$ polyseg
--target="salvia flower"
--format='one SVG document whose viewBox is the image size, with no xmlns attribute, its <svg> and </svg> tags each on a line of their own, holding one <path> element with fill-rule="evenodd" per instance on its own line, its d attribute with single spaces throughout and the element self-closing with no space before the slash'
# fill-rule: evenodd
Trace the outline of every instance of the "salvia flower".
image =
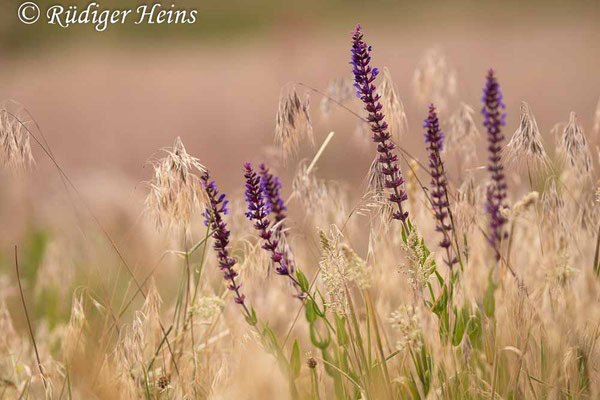
<svg viewBox="0 0 600 400">
<path fill-rule="evenodd" d="M 401 175 L 398 163 L 398 157 L 394 152 L 395 146 L 391 139 L 391 135 L 388 130 L 388 125 L 384 120 L 383 107 L 380 101 L 380 95 L 376 93 L 376 88 L 373 83 L 379 72 L 377 68 L 373 68 L 369 65 L 371 60 L 371 47 L 364 42 L 360 25 L 357 25 L 353 33 L 352 56 L 352 61 L 350 62 L 355 79 L 354 85 L 357 90 L 357 95 L 365 105 L 365 109 L 368 113 L 367 120 L 373 134 L 372 139 L 377 145 L 378 161 L 382 166 L 381 172 L 385 175 L 385 187 L 394 191 L 389 197 L 389 201 L 397 204 L 398 211 L 394 213 L 393 218 L 401 221 L 407 229 L 406 221 L 409 212 L 404 211 L 402 204 L 407 198 L 407 194 L 402 188 L 404 181 Z"/>
<path fill-rule="evenodd" d="M 457 258 L 453 254 L 452 244 L 451 240 L 452 228 L 450 217 L 449 198 L 447 190 L 447 180 L 443 162 L 442 162 L 440 154 L 442 150 L 444 135 L 440 128 L 435 106 L 432 104 L 429 108 L 429 114 L 424 125 L 425 131 L 425 140 L 429 154 L 429 165 L 432 189 L 431 192 L 431 202 L 436 220 L 436 230 L 442 233 L 443 238 L 439 245 L 446 251 L 446 257 L 444 261 L 450 268 L 457 262 Z"/>
<path fill-rule="evenodd" d="M 260 164 L 261 185 L 268 212 L 273 215 L 275 221 L 274 224 L 277 225 L 286 218 L 286 213 L 287 209 L 283 200 L 280 195 L 281 184 L 278 177 L 269 172 L 269 168 L 264 163 Z M 280 229 L 281 225 L 279 225 L 279 231 Z"/>
<path fill-rule="evenodd" d="M 290 269 L 283 254 L 278 249 L 278 241 L 274 234 L 274 230 L 270 229 L 271 223 L 268 218 L 269 212 L 269 208 L 266 204 L 261 183 L 261 178 L 253 169 L 250 163 L 246 162 L 244 165 L 244 176 L 246 180 L 246 189 L 245 194 L 248 205 L 248 211 L 246 215 L 250 220 L 254 222 L 254 227 L 259 233 L 259 235 L 264 242 L 262 248 L 270 252 L 272 261 L 276 264 L 275 270 L 278 275 L 290 275 Z"/>
<path fill-rule="evenodd" d="M 228 212 L 226 196 L 223 192 L 220 194 L 214 181 L 210 179 L 208 172 L 205 172 L 201 178 L 204 187 L 208 198 L 207 206 L 203 215 L 205 219 L 205 223 L 213 231 L 212 237 L 215 241 L 214 248 L 217 253 L 219 267 L 223 273 L 225 279 L 228 283 L 228 289 L 234 293 L 234 301 L 238 304 L 244 306 L 245 297 L 240 291 L 241 285 L 237 283 L 236 279 L 239 275 L 234 268 L 236 261 L 229 253 L 229 241 L 230 233 L 223 218 Z"/>
<path fill-rule="evenodd" d="M 484 117 L 484 125 L 488 134 L 488 140 L 489 162 L 488 169 L 491 174 L 491 182 L 487 189 L 486 200 L 486 211 L 489 215 L 490 219 L 490 230 L 488 239 L 496 253 L 496 258 L 500 260 L 500 242 L 508 236 L 504 231 L 503 227 L 507 220 L 503 213 L 505 206 L 505 200 L 507 196 L 507 186 L 502 163 L 502 144 L 504 137 L 501 131 L 501 127 L 505 125 L 506 114 L 504 112 L 505 106 L 502 100 L 503 96 L 493 70 L 489 69 L 486 85 L 483 89 L 483 93 L 482 102 L 483 102 L 482 113 Z"/>
</svg>

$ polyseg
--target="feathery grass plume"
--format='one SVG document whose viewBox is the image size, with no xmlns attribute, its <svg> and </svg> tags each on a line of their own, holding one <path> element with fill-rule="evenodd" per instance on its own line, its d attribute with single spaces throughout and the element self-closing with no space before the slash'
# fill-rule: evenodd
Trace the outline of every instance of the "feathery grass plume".
<svg viewBox="0 0 600 400">
<path fill-rule="evenodd" d="M 145 200 L 145 206 L 147 211 L 153 218 L 158 229 L 184 226 L 188 224 L 193 213 L 196 209 L 206 203 L 207 199 L 206 194 L 202 187 L 198 173 L 202 174 L 206 172 L 206 168 L 194 157 L 188 154 L 180 138 L 177 137 L 171 149 L 164 149 L 165 157 L 153 163 L 154 175 L 149 184 L 150 191 Z"/>
<path fill-rule="evenodd" d="M 443 145 L 444 135 L 440 128 L 437 114 L 435 106 L 432 103 L 429 107 L 429 114 L 424 124 L 425 132 L 425 141 L 429 155 L 429 164 L 431 180 L 431 201 L 436 221 L 436 230 L 442 234 L 443 240 L 438 244 L 446 251 L 446 258 L 443 260 L 450 269 L 459 261 L 454 254 L 451 241 L 452 229 L 450 218 L 450 212 L 449 198 L 447 188 L 447 180 L 443 162 L 440 155 Z"/>
<path fill-rule="evenodd" d="M 413 353 L 418 353 L 423 345 L 423 338 L 421 329 L 422 321 L 420 314 L 420 309 L 412 305 L 402 305 L 389 316 L 388 322 L 397 333 L 399 338 L 396 343 L 396 349 L 401 350 L 410 349 Z"/>
<path fill-rule="evenodd" d="M 600 99 L 599 97 L 598 101 L 594 115 L 593 131 L 596 137 L 597 141 L 597 143 L 600 142 Z"/>
<path fill-rule="evenodd" d="M 397 88 L 392 80 L 388 67 L 383 67 L 383 78 L 379 90 L 381 94 L 381 102 L 383 107 L 382 111 L 385 116 L 386 114 L 389 127 L 389 131 L 392 136 L 393 140 L 399 141 L 403 135 L 408 132 L 408 122 L 404 106 L 397 92 Z"/>
<path fill-rule="evenodd" d="M 451 115 L 449 119 L 450 128 L 450 132 L 447 136 L 443 152 L 448 153 L 460 153 L 458 160 L 461 164 L 469 162 L 476 158 L 476 139 L 481 135 L 474 120 L 475 111 L 471 106 L 463 102 L 461 102 L 458 108 Z"/>
<path fill-rule="evenodd" d="M 35 161 L 31 152 L 29 134 L 23 125 L 21 117 L 17 114 L 11 113 L 2 105 L 0 111 L 0 163 L 3 168 L 15 171 L 26 169 L 35 165 Z"/>
<path fill-rule="evenodd" d="M 570 115 L 569 121 L 565 126 L 562 134 L 559 140 L 559 150 L 565 157 L 570 167 L 574 168 L 578 173 L 579 177 L 583 178 L 591 176 L 593 170 L 591 154 L 584 134 L 583 129 L 577 120 L 576 112 L 571 112 Z"/>
<path fill-rule="evenodd" d="M 210 324 L 214 318 L 218 313 L 225 305 L 224 301 L 221 297 L 215 296 L 207 296 L 198 298 L 196 302 L 191 306 L 189 312 L 199 319 L 199 322 L 203 324 Z"/>
<path fill-rule="evenodd" d="M 543 216 L 550 224 L 564 228 L 564 222 L 562 217 L 565 205 L 563 197 L 557 186 L 557 178 L 549 178 L 545 184 L 544 190 L 541 197 L 541 203 L 544 211 Z"/>
<path fill-rule="evenodd" d="M 507 145 L 503 153 L 505 164 L 509 166 L 520 167 L 526 165 L 529 169 L 529 166 L 536 168 L 540 167 L 544 167 L 549 164 L 549 160 L 542 143 L 542 138 L 536 120 L 527 103 L 523 101 L 521 103 L 521 115 L 520 124 L 518 128 Z"/>
<path fill-rule="evenodd" d="M 327 187 L 322 180 L 317 179 L 314 173 L 315 169 L 309 170 L 309 164 L 305 160 L 299 163 L 297 172 L 292 182 L 292 187 L 293 197 L 300 200 L 306 212 L 307 215 L 314 214 L 322 211 L 327 205 L 325 204 L 329 196 Z"/>
<path fill-rule="evenodd" d="M 320 104 L 320 110 L 323 115 L 328 116 L 331 112 L 331 105 L 334 100 L 341 104 L 348 102 L 354 94 L 353 83 L 351 79 L 344 77 L 338 77 L 329 81 L 327 89 L 327 96 L 322 97 Z"/>
<path fill-rule="evenodd" d="M 433 48 L 428 50 L 418 64 L 413 75 L 413 85 L 415 92 L 417 98 L 421 104 L 427 104 L 428 101 L 438 105 L 438 109 L 443 110 L 447 109 L 449 99 L 456 94 L 456 72 L 449 67 L 445 56 L 439 48 Z"/>
<path fill-rule="evenodd" d="M 260 237 L 264 242 L 261 247 L 271 254 L 271 259 L 275 265 L 275 271 L 277 274 L 291 277 L 293 282 L 296 283 L 292 276 L 290 275 L 293 271 L 293 266 L 289 264 L 288 256 L 281 252 L 278 247 L 279 243 L 275 233 L 271 227 L 271 222 L 268 218 L 270 211 L 270 207 L 266 204 L 265 197 L 264 187 L 261 183 L 261 178 L 253 169 L 250 163 L 246 162 L 244 166 L 245 187 L 246 187 L 245 195 L 248 206 L 247 218 L 254 223 L 254 227 L 258 232 Z"/>
<path fill-rule="evenodd" d="M 321 258 L 319 265 L 321 272 L 321 277 L 325 286 L 328 299 L 327 306 L 335 313 L 339 315 L 346 315 L 348 308 L 348 301 L 346 293 L 346 286 L 345 282 L 348 278 L 346 268 L 346 261 L 339 244 L 342 235 L 336 226 L 332 226 L 329 235 L 323 231 L 319 230 L 321 253 Z"/>
<path fill-rule="evenodd" d="M 435 265 L 434 253 L 426 254 L 422 244 L 422 239 L 419 235 L 416 229 L 412 229 L 407 238 L 406 243 L 401 242 L 401 246 L 406 254 L 407 264 L 402 265 L 400 270 L 408 279 L 415 293 L 421 293 L 422 289 L 427 285 L 430 280 L 431 275 L 434 271 Z"/>
<path fill-rule="evenodd" d="M 539 192 L 533 191 L 526 195 L 520 200 L 513 205 L 512 212 L 512 217 L 515 218 L 519 216 L 522 212 L 528 209 L 532 206 L 538 202 L 539 196 Z"/>
<path fill-rule="evenodd" d="M 346 263 L 346 268 L 348 280 L 356 285 L 356 287 L 362 290 L 367 289 L 372 286 L 372 270 L 362 258 L 350 247 L 348 245 L 342 244 L 341 249 L 343 255 Z"/>
<path fill-rule="evenodd" d="M 220 269 L 223 272 L 224 278 L 228 283 L 228 288 L 234 295 L 234 302 L 243 306 L 248 316 L 249 314 L 245 306 L 245 296 L 240 292 L 241 284 L 237 283 L 236 278 L 238 274 L 234 268 L 236 261 L 229 253 L 229 244 L 230 232 L 227 227 L 224 217 L 228 212 L 226 196 L 224 193 L 219 194 L 218 189 L 214 181 L 210 179 L 209 173 L 205 172 L 201 178 L 208 199 L 208 203 L 204 213 L 205 223 L 213 232 L 211 236 L 215 240 L 214 247 L 217 254 Z"/>
<path fill-rule="evenodd" d="M 479 214 L 477 210 L 478 204 L 478 191 L 477 191 L 472 177 L 465 180 L 458 189 L 456 193 L 456 200 L 454 204 L 454 213 L 457 229 L 464 234 L 469 233 L 476 226 Z"/>
<path fill-rule="evenodd" d="M 398 163 L 398 157 L 394 152 L 395 146 L 388 131 L 388 124 L 384 121 L 383 106 L 379 101 L 381 96 L 376 93 L 376 88 L 373 83 L 379 72 L 377 68 L 373 68 L 369 65 L 371 58 L 370 53 L 372 48 L 363 41 L 363 34 L 359 24 L 353 32 L 352 55 L 352 59 L 350 63 L 353 67 L 352 71 L 355 77 L 355 86 L 357 90 L 357 95 L 365 105 L 365 110 L 369 113 L 367 118 L 373 135 L 372 139 L 376 143 L 379 156 L 378 160 L 382 167 L 381 172 L 386 176 L 385 183 L 385 188 L 393 190 L 388 199 L 398 207 L 398 211 L 394 213 L 393 218 L 401 221 L 408 232 L 406 221 L 409 212 L 404 211 L 402 204 L 407 198 L 407 194 L 402 188 L 404 181 Z"/>
<path fill-rule="evenodd" d="M 486 85 L 483 90 L 482 103 L 483 101 L 482 113 L 484 117 L 484 125 L 488 133 L 488 140 L 489 162 L 488 169 L 491 175 L 491 182 L 487 189 L 486 199 L 486 211 L 490 217 L 488 238 L 491 245 L 495 251 L 497 260 L 501 259 L 500 246 L 501 241 L 507 238 L 507 234 L 503 228 L 507 218 L 502 214 L 505 207 L 505 200 L 507 196 L 507 186 L 503 168 L 501 153 L 502 153 L 502 142 L 505 138 L 501 132 L 501 127 L 505 125 L 505 121 L 506 115 L 503 111 L 505 106 L 502 100 L 502 94 L 497 80 L 492 69 L 488 72 Z"/>
<path fill-rule="evenodd" d="M 287 93 L 283 93 L 280 97 L 278 111 L 276 115 L 275 136 L 276 143 L 280 146 L 282 153 L 282 157 L 285 163 L 287 158 L 296 154 L 302 140 L 307 139 L 314 145 L 313 128 L 309 112 L 310 100 L 308 93 L 303 101 L 301 99 L 293 86 Z"/>
</svg>

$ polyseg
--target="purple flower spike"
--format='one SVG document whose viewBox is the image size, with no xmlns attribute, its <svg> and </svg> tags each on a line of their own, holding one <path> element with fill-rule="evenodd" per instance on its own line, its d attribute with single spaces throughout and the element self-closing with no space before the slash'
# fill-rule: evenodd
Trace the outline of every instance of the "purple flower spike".
<svg viewBox="0 0 600 400">
<path fill-rule="evenodd" d="M 502 215 L 502 210 L 505 206 L 504 202 L 507 196 L 507 186 L 502 164 L 501 160 L 502 144 L 504 137 L 501 132 L 501 127 L 505 125 L 505 119 L 506 115 L 504 112 L 505 106 L 502 100 L 503 96 L 493 70 L 489 69 L 486 85 L 483 90 L 483 95 L 482 100 L 483 104 L 482 113 L 484 117 L 484 125 L 488 133 L 488 140 L 489 162 L 488 169 L 491 174 L 491 183 L 487 190 L 486 211 L 490 217 L 490 224 L 489 241 L 496 253 L 497 260 L 501 259 L 500 245 L 502 240 L 509 236 L 503 229 L 503 225 L 507 222 L 506 218 Z"/>
<path fill-rule="evenodd" d="M 389 200 L 397 205 L 398 210 L 393 214 L 393 218 L 401 221 L 408 231 L 407 219 L 409 213 L 403 210 L 402 204 L 407 198 L 407 194 L 402 188 L 404 181 L 401 175 L 398 163 L 398 156 L 394 153 L 395 145 L 391 140 L 391 136 L 388 130 L 388 125 L 384 120 L 384 116 L 382 112 L 382 105 L 379 101 L 380 97 L 376 92 L 376 88 L 373 82 L 379 72 L 377 68 L 373 68 L 369 65 L 371 58 L 371 47 L 364 43 L 360 25 L 353 31 L 352 56 L 351 66 L 355 79 L 354 86 L 357 90 L 357 95 L 365 105 L 365 109 L 368 113 L 367 121 L 373 134 L 372 139 L 377 145 L 378 161 L 381 165 L 381 170 L 385 177 L 385 187 L 394 191 L 389 196 Z"/>
<path fill-rule="evenodd" d="M 222 216 L 227 214 L 227 202 L 225 193 L 219 194 L 217 187 L 214 181 L 211 180 L 207 171 L 201 178 L 204 187 L 208 197 L 208 204 L 203 215 L 205 219 L 205 223 L 213 232 L 212 237 L 215 241 L 214 248 L 217 253 L 219 267 L 223 273 L 225 281 L 228 281 L 228 289 L 234 293 L 234 301 L 244 307 L 245 297 L 240 291 L 241 285 L 236 282 L 236 278 L 238 274 L 233 268 L 236 263 L 235 259 L 229 255 L 229 239 L 230 233 Z"/>
<path fill-rule="evenodd" d="M 452 241 L 451 243 L 452 223 L 448 219 L 450 215 L 449 198 L 447 190 L 447 180 L 443 162 L 440 155 L 443 145 L 444 133 L 440 130 L 438 117 L 433 103 L 429 108 L 429 114 L 423 127 L 426 129 L 425 140 L 429 154 L 429 164 L 432 188 L 431 195 L 431 201 L 437 223 L 436 224 L 436 230 L 442 233 L 443 239 L 439 244 L 446 252 L 446 257 L 444 261 L 451 270 L 453 265 L 458 262 L 457 258 L 453 255 Z"/>
<path fill-rule="evenodd" d="M 278 224 L 286 218 L 286 213 L 287 209 L 282 198 L 280 196 L 281 184 L 277 176 L 271 174 L 268 167 L 263 163 L 260 166 L 261 183 L 264 196 L 269 213 L 273 215 L 275 220 L 273 224 Z M 281 223 L 277 229 L 281 231 Z"/>
<path fill-rule="evenodd" d="M 273 231 L 269 229 L 271 224 L 267 217 L 269 212 L 263 196 L 263 189 L 261 183 L 261 178 L 254 171 L 250 163 L 244 163 L 244 176 L 246 180 L 246 189 L 245 193 L 248 206 L 248 211 L 245 215 L 252 221 L 254 221 L 254 227 L 259 233 L 264 242 L 262 248 L 270 252 L 272 261 L 277 265 L 275 269 L 277 274 L 290 276 L 290 272 L 283 254 L 277 250 L 278 241 L 274 236 Z"/>
</svg>

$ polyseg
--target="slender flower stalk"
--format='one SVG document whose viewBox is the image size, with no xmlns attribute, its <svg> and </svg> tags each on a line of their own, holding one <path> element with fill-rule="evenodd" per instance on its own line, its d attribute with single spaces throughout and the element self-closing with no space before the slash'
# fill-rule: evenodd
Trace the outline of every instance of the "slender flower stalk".
<svg viewBox="0 0 600 400">
<path fill-rule="evenodd" d="M 440 155 L 443 148 L 444 133 L 440 129 L 439 122 L 435 106 L 432 103 L 429 107 L 429 114 L 423 127 L 426 129 L 425 140 L 429 154 L 429 164 L 432 188 L 431 195 L 431 200 L 436 220 L 436 230 L 442 233 L 443 238 L 439 245 L 446 251 L 446 258 L 443 260 L 450 269 L 459 261 L 453 254 L 452 241 L 451 242 L 452 227 L 450 216 L 449 198 L 447 188 L 447 180 L 443 162 Z"/>
<path fill-rule="evenodd" d="M 248 206 L 248 211 L 246 214 L 249 220 L 254 221 L 254 227 L 259 233 L 259 235 L 264 242 L 262 248 L 271 253 L 271 259 L 276 265 L 275 270 L 277 274 L 288 276 L 293 280 L 295 279 L 290 274 L 290 268 L 287 263 L 286 258 L 278 249 L 279 242 L 275 237 L 273 230 L 269 228 L 272 222 L 268 219 L 269 211 L 269 207 L 265 201 L 263 187 L 261 184 L 261 178 L 253 169 L 250 163 L 246 162 L 244 165 L 244 176 L 246 180 L 246 189 L 245 193 Z"/>
<path fill-rule="evenodd" d="M 234 293 L 234 299 L 235 303 L 242 305 L 247 315 L 251 315 L 245 305 L 245 296 L 240 292 L 241 284 L 237 283 L 236 278 L 238 274 L 233 267 L 236 263 L 235 259 L 229 255 L 229 241 L 230 233 L 223 218 L 228 212 L 226 196 L 224 193 L 219 194 L 217 187 L 214 180 L 210 180 L 209 172 L 206 172 L 200 177 L 208 197 L 208 204 L 203 215 L 205 219 L 205 225 L 210 227 L 213 232 L 212 236 L 215 241 L 214 248 L 217 253 L 219 267 L 224 274 L 224 278 L 228 283 L 228 289 Z"/>
<path fill-rule="evenodd" d="M 497 260 L 501 259 L 500 247 L 501 241 L 507 238 L 508 234 L 502 229 L 507 220 L 502 213 L 502 209 L 505 208 L 505 200 L 507 196 L 507 186 L 502 163 L 502 143 L 505 137 L 501 132 L 501 127 L 505 125 L 506 112 L 504 113 L 505 106 L 502 100 L 503 96 L 493 70 L 489 69 L 486 85 L 483 90 L 482 103 L 483 101 L 482 113 L 484 117 L 484 125 L 488 133 L 488 140 L 489 162 L 488 169 L 491 174 L 491 182 L 487 189 L 486 210 L 490 217 L 490 224 L 489 241 L 496 253 Z"/>
<path fill-rule="evenodd" d="M 359 24 L 353 32 L 352 57 L 352 69 L 355 79 L 354 85 L 357 90 L 357 95 L 365 105 L 365 109 L 368 113 L 367 120 L 373 134 L 372 139 L 377 145 L 378 161 L 382 166 L 381 170 L 385 177 L 385 187 L 394 191 L 389 196 L 389 201 L 397 205 L 398 210 L 393 214 L 393 218 L 401 221 L 406 231 L 408 232 L 408 226 L 406 221 L 409 213 L 403 209 L 402 204 L 408 198 L 406 193 L 402 188 L 404 181 L 398 163 L 398 156 L 394 153 L 395 145 L 391 140 L 391 135 L 388 130 L 388 125 L 384 120 L 383 107 L 380 101 L 380 95 L 376 93 L 376 88 L 373 83 L 379 72 L 378 68 L 373 68 L 369 65 L 371 58 L 370 53 L 372 48 L 363 41 L 363 34 Z"/>
</svg>

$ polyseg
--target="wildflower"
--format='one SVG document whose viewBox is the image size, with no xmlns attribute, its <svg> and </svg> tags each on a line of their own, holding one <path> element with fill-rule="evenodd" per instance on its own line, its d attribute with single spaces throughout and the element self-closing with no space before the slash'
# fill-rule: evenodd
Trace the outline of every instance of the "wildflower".
<svg viewBox="0 0 600 400">
<path fill-rule="evenodd" d="M 246 184 L 246 189 L 245 193 L 248 206 L 248 211 L 246 215 L 249 220 L 254 221 L 254 227 L 259 233 L 259 235 L 264 242 L 262 248 L 271 253 L 271 259 L 276 265 L 275 270 L 278 275 L 290 275 L 290 269 L 284 255 L 278 249 L 278 245 L 279 241 L 274 237 L 273 231 L 269 228 L 271 224 L 268 218 L 269 210 L 265 202 L 261 185 L 261 179 L 252 168 L 251 163 L 247 162 L 244 165 Z"/>
<path fill-rule="evenodd" d="M 409 214 L 403 210 L 402 204 L 407 198 L 407 194 L 402 188 L 404 181 L 401 175 L 398 163 L 398 157 L 394 152 L 395 146 L 388 131 L 388 124 L 384 121 L 383 106 L 379 101 L 381 96 L 376 93 L 376 88 L 373 82 L 379 73 L 378 68 L 373 68 L 369 65 L 371 58 L 371 46 L 367 46 L 363 40 L 363 34 L 359 24 L 353 33 L 352 58 L 351 63 L 353 67 L 352 71 L 355 77 L 355 86 L 357 90 L 357 95 L 363 102 L 368 113 L 367 119 L 373 134 L 372 140 L 376 143 L 379 156 L 378 161 L 382 166 L 381 172 L 385 175 L 385 187 L 394 191 L 389 197 L 389 201 L 397 205 L 398 211 L 394 213 L 393 218 L 401 221 L 407 230 L 406 220 Z"/>
<path fill-rule="evenodd" d="M 298 150 L 301 140 L 308 138 L 313 144 L 313 131 L 311 119 L 309 113 L 309 99 L 308 95 L 302 101 L 294 88 L 286 94 L 282 94 L 279 101 L 279 108 L 276 117 L 275 139 L 281 148 L 284 161 L 289 156 L 295 154 Z"/>
<path fill-rule="evenodd" d="M 530 110 L 529 105 L 525 102 L 521 102 L 521 114 L 520 125 L 507 145 L 505 150 L 505 160 L 507 164 L 525 164 L 529 167 L 530 163 L 533 163 L 533 166 L 548 166 L 549 160 L 545 150 L 542 144 L 542 140 L 535 117 Z"/>
<path fill-rule="evenodd" d="M 229 241 L 230 233 L 223 218 L 228 212 L 227 206 L 228 202 L 224 193 L 219 194 L 218 189 L 214 181 L 210 179 L 208 172 L 205 172 L 201 178 L 203 184 L 208 198 L 208 204 L 204 213 L 205 223 L 213 231 L 212 236 L 215 241 L 214 248 L 217 253 L 219 267 L 224 274 L 224 278 L 228 283 L 228 289 L 234 293 L 234 301 L 244 307 L 245 296 L 240 291 L 241 285 L 236 282 L 237 273 L 234 268 L 236 260 L 229 255 Z"/>
<path fill-rule="evenodd" d="M 582 127 L 578 122 L 575 112 L 571 112 L 568 124 L 565 125 L 562 135 L 559 139 L 559 148 L 565 157 L 569 165 L 577 171 L 582 178 L 591 176 L 592 170 L 592 161 L 590 152 Z"/>
<path fill-rule="evenodd" d="M 26 128 L 20 118 L 11 113 L 3 107 L 0 111 L 0 165 L 11 170 L 25 169 L 36 164 L 31 151 L 29 135 Z"/>
<path fill-rule="evenodd" d="M 317 365 L 317 361 L 312 357 L 311 357 L 307 360 L 307 364 L 308 368 L 313 369 L 315 369 Z"/>
<path fill-rule="evenodd" d="M 388 116 L 390 134 L 397 142 L 404 134 L 408 132 L 408 124 L 404 106 L 401 101 L 397 92 L 397 89 L 392 80 L 391 75 L 387 67 L 383 67 L 383 78 L 380 88 L 381 98 L 381 102 L 383 106 L 382 112 Z"/>
<path fill-rule="evenodd" d="M 195 173 L 206 173 L 206 168 L 195 158 L 188 154 L 179 136 L 171 149 L 165 149 L 166 156 L 154 163 L 154 178 L 149 182 L 150 191 L 145 200 L 146 209 L 154 219 L 158 229 L 184 225 L 188 224 L 194 210 L 206 201 L 206 194 L 202 188 L 200 179 Z"/>
<path fill-rule="evenodd" d="M 502 145 L 504 138 L 501 132 L 501 127 L 505 125 L 505 119 L 506 115 L 503 111 L 505 107 L 499 85 L 492 69 L 490 69 L 487 76 L 487 82 L 483 92 L 482 100 L 483 104 L 482 113 L 484 117 L 484 124 L 488 133 L 488 141 L 489 145 L 488 150 L 490 155 L 488 169 L 491 174 L 491 182 L 487 189 L 486 200 L 486 210 L 490 217 L 490 224 L 489 241 L 496 253 L 497 260 L 501 259 L 500 246 L 500 242 L 507 237 L 507 233 L 504 232 L 503 227 L 506 222 L 506 218 L 502 214 L 502 210 L 505 206 L 504 202 L 507 196 L 507 187 L 501 159 Z"/>
<path fill-rule="evenodd" d="M 286 213 L 287 209 L 283 200 L 280 195 L 281 184 L 278 177 L 271 174 L 266 165 L 263 162 L 260 166 L 261 184 L 264 197 L 266 200 L 267 211 L 274 216 L 275 221 L 274 225 L 278 224 L 286 218 Z"/>
<path fill-rule="evenodd" d="M 439 153 L 442 151 L 444 135 L 440 128 L 435 106 L 432 104 L 429 108 L 429 113 L 428 117 L 425 121 L 424 128 L 426 129 L 425 140 L 429 154 L 429 163 L 432 187 L 431 194 L 431 201 L 436 220 L 436 230 L 442 233 L 443 238 L 439 245 L 446 251 L 446 258 L 444 261 L 449 268 L 452 268 L 454 264 L 458 262 L 457 258 L 453 254 L 451 239 L 452 227 L 450 217 L 449 197 L 447 190 L 447 180 L 443 162 Z"/>
</svg>

